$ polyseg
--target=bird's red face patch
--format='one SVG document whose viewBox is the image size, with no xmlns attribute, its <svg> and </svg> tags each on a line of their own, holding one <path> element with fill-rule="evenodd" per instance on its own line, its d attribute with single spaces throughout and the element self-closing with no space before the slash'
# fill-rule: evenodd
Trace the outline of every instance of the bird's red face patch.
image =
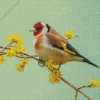
<svg viewBox="0 0 100 100">
<path fill-rule="evenodd" d="M 42 22 L 39 22 L 37 23 L 32 27 L 36 29 L 36 32 L 33 33 L 34 36 L 36 36 L 41 33 L 44 26 L 40 23 Z"/>
</svg>

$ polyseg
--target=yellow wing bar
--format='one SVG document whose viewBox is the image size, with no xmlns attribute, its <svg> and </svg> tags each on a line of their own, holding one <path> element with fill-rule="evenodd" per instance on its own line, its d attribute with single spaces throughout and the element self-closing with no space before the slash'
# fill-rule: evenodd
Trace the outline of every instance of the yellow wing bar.
<svg viewBox="0 0 100 100">
<path fill-rule="evenodd" d="M 67 48 L 65 43 L 63 41 L 61 44 L 64 49 L 64 51 L 74 55 L 76 55 L 76 53 L 68 49 Z"/>
</svg>

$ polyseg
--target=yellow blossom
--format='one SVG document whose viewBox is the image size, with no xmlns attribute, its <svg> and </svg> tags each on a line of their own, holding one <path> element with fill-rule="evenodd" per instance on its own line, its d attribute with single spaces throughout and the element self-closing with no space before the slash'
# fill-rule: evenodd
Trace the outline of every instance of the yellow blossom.
<svg viewBox="0 0 100 100">
<path fill-rule="evenodd" d="M 23 71 L 25 66 L 22 64 L 17 64 L 16 66 L 16 70 L 20 72 Z"/>
<path fill-rule="evenodd" d="M 69 30 L 65 32 L 65 36 L 69 39 L 72 38 L 73 34 L 73 31 L 71 30 Z"/>
<path fill-rule="evenodd" d="M 16 65 L 16 70 L 21 72 L 22 71 L 24 70 L 25 66 L 25 64 L 28 64 L 28 60 L 25 58 L 23 59 L 21 59 L 21 63 Z"/>
<path fill-rule="evenodd" d="M 14 47 L 12 47 L 8 50 L 12 51 L 12 54 L 13 56 L 17 54 L 16 52 L 16 48 Z"/>
<path fill-rule="evenodd" d="M 16 48 L 18 48 L 20 50 L 25 51 L 27 49 L 21 44 L 19 45 L 17 45 Z"/>
<path fill-rule="evenodd" d="M 0 64 L 4 62 L 4 57 L 2 56 L 0 56 Z"/>
<path fill-rule="evenodd" d="M 11 50 L 15 51 L 15 47 L 10 47 L 10 51 Z"/>
<path fill-rule="evenodd" d="M 11 57 L 20 53 L 20 51 L 24 51 L 25 49 L 26 48 L 22 45 L 19 45 L 11 47 L 8 51 L 7 49 L 7 56 Z"/>
<path fill-rule="evenodd" d="M 51 72 L 56 75 L 58 78 L 61 77 L 61 71 L 60 70 L 56 70 L 56 69 Z"/>
<path fill-rule="evenodd" d="M 54 70 L 50 73 L 49 77 L 49 81 L 53 83 L 58 83 L 59 81 L 59 77 L 63 76 L 61 75 L 61 71 L 59 70 Z"/>
<path fill-rule="evenodd" d="M 19 52 L 20 54 L 20 49 L 14 46 L 12 47 L 8 50 L 6 50 L 6 53 L 8 57 L 11 57 L 17 55 Z"/>
<path fill-rule="evenodd" d="M 59 81 L 59 77 L 61 77 L 61 71 L 56 69 L 55 68 L 56 65 L 55 64 L 53 61 L 54 60 L 47 60 L 49 61 L 45 62 L 45 65 L 51 72 L 49 76 L 49 81 L 53 83 L 58 83 Z"/>
<path fill-rule="evenodd" d="M 11 56 L 15 55 L 15 53 L 13 49 L 8 49 L 10 50 L 6 50 L 6 55 L 9 57 L 13 57 Z"/>
<path fill-rule="evenodd" d="M 21 50 L 18 48 L 15 49 L 16 54 L 19 54 Z"/>
<path fill-rule="evenodd" d="M 57 76 L 51 73 L 49 76 L 49 81 L 53 83 L 59 83 L 59 78 L 55 77 Z"/>
<path fill-rule="evenodd" d="M 89 86 L 94 87 L 100 87 L 100 79 L 94 79 L 96 78 L 92 79 L 89 79 Z"/>
<path fill-rule="evenodd" d="M 21 60 L 21 61 L 23 65 L 28 64 L 28 60 L 25 58 Z"/>
<path fill-rule="evenodd" d="M 19 55 L 20 51 L 25 51 L 26 49 L 22 44 L 18 44 L 20 45 L 15 46 L 15 51 L 17 55 L 18 53 Z"/>
<path fill-rule="evenodd" d="M 49 61 L 45 62 L 45 65 L 48 69 L 53 70 L 56 65 L 53 63 L 53 60 L 47 60 Z"/>
<path fill-rule="evenodd" d="M 14 33 L 9 34 L 6 39 L 9 41 L 14 42 L 18 44 L 22 44 L 23 40 L 21 36 L 16 32 L 12 32 Z"/>
</svg>

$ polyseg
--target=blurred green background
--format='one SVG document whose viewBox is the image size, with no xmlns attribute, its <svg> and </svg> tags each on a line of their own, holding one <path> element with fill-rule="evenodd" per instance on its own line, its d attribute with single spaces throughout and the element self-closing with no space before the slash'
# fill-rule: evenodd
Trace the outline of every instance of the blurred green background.
<svg viewBox="0 0 100 100">
<path fill-rule="evenodd" d="M 29 31 L 33 26 L 34 23 L 41 21 L 47 23 L 52 26 L 59 32 L 63 35 L 65 31 L 69 29 L 73 30 L 73 32 L 79 35 L 79 38 L 74 38 L 68 41 L 80 52 L 80 53 L 88 58 L 92 61 L 100 66 L 100 0 L 25 0 L 19 0 L 21 1 L 13 0 L 0 0 L 0 45 L 3 45 L 7 44 L 6 37 L 9 33 L 14 32 L 18 32 L 22 36 L 24 40 L 24 44 L 27 49 L 26 53 L 27 52 L 31 54 L 34 54 L 32 43 L 33 39 L 32 35 Z M 61 81 L 60 82 L 59 84 L 53 84 L 49 82 L 48 77 L 49 73 L 45 68 L 39 67 L 39 66 L 35 60 L 30 60 L 24 71 L 25 72 L 17 72 L 15 68 L 15 65 L 21 61 L 17 58 L 10 58 L 12 59 L 4 58 L 6 59 L 4 63 L 0 66 L 0 100 L 74 100 L 74 95 L 75 91 L 70 87 Z M 93 66 L 84 63 L 70 62 L 72 63 L 67 63 L 62 66 L 61 70 L 63 74 L 63 77 L 76 86 L 79 87 L 83 85 L 87 85 L 88 83 L 88 78 L 95 78 L 100 79 L 100 70 L 93 67 Z M 100 88 L 92 88 L 90 89 L 83 89 L 83 90 L 88 96 L 92 98 L 92 100 L 99 100 L 100 98 Z M 88 100 L 79 94 L 78 100 Z"/>
</svg>

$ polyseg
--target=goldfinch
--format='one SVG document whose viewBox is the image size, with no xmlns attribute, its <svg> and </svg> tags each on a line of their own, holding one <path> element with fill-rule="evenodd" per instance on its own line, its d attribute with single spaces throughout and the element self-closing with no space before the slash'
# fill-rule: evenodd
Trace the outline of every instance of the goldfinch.
<svg viewBox="0 0 100 100">
<path fill-rule="evenodd" d="M 44 61 L 53 60 L 53 61 L 55 64 L 60 66 L 60 65 L 65 63 L 68 62 L 72 61 L 85 62 L 94 66 L 98 68 L 100 68 L 100 67 L 93 63 L 89 60 L 80 54 L 79 53 L 74 47 L 70 45 L 67 39 L 66 39 L 57 32 L 56 31 L 56 30 L 47 24 L 42 22 L 37 22 L 39 23 L 34 24 L 33 29 L 29 31 L 32 32 L 34 37 L 33 44 L 34 49 L 38 57 Z"/>
</svg>

